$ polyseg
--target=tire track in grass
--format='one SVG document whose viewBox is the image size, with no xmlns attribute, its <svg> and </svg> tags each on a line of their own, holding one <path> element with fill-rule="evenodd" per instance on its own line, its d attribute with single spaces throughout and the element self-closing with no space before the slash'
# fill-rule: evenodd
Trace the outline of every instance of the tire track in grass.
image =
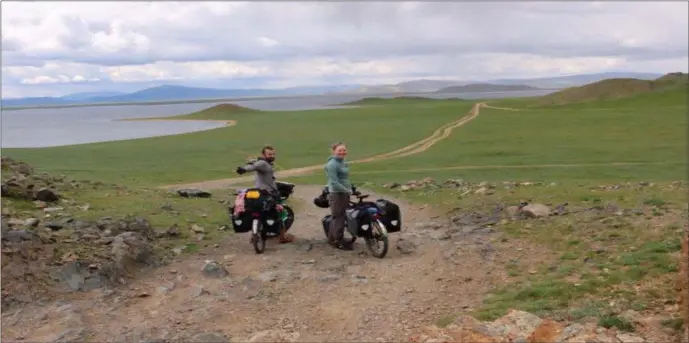
<svg viewBox="0 0 689 343">
<path fill-rule="evenodd" d="M 457 120 L 444 125 L 433 132 L 430 136 L 394 151 L 348 162 L 354 164 L 385 160 L 413 155 L 424 152 L 437 143 L 449 137 L 453 130 L 466 124 L 476 118 L 480 113 L 481 107 L 486 107 L 486 103 L 476 103 L 471 109 L 468 114 Z M 215 189 L 222 189 L 234 184 L 248 182 L 253 180 L 253 176 L 246 176 L 244 177 L 230 178 L 164 186 L 165 189 L 192 188 Z M 282 178 L 307 175 L 315 171 L 322 170 L 323 164 L 309 166 L 278 171 L 276 171 L 277 177 Z"/>
</svg>

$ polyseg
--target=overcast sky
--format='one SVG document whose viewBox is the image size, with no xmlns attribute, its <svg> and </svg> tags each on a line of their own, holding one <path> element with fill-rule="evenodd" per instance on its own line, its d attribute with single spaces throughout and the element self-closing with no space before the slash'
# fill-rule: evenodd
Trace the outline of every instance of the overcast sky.
<svg viewBox="0 0 689 343">
<path fill-rule="evenodd" d="M 392 83 L 422 78 L 472 80 L 547 76 L 608 71 L 668 72 L 688 70 L 688 2 L 463 2 L 423 3 L 401 2 L 362 3 L 334 2 L 271 3 L 207 2 L 188 3 L 156 2 L 2 2 L 2 89 L 4 98 L 26 96 L 54 96 L 87 91 L 132 91 L 155 85 L 168 84 L 230 88 L 258 87 L 275 88 L 304 85 Z"/>
</svg>

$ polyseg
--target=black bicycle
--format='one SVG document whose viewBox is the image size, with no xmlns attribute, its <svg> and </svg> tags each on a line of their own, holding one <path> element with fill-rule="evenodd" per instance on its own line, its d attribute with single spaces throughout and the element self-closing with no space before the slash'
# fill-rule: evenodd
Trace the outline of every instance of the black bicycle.
<svg viewBox="0 0 689 343">
<path fill-rule="evenodd" d="M 252 232 L 251 241 L 257 254 L 262 254 L 265 250 L 266 238 L 278 236 L 280 229 L 280 225 L 284 225 L 286 232 L 290 229 L 295 220 L 295 215 L 293 209 L 284 203 L 293 193 L 295 185 L 290 183 L 282 182 L 276 182 L 279 194 L 278 198 L 263 190 L 255 188 L 250 188 L 244 191 L 244 211 L 235 215 L 235 205 L 229 207 L 230 215 L 234 230 L 237 233 Z M 282 211 L 276 210 L 277 205 L 282 205 Z"/>
<path fill-rule="evenodd" d="M 359 237 L 363 238 L 369 251 L 374 256 L 378 258 L 384 258 L 388 252 L 389 246 L 388 233 L 400 231 L 401 224 L 398 206 L 386 200 L 380 199 L 375 202 L 365 201 L 369 196 L 358 192 L 354 186 L 352 196 L 357 198 L 359 201 L 350 201 L 349 207 L 346 211 L 346 232 L 351 236 L 345 238 L 346 243 L 353 244 Z M 329 204 L 327 200 L 328 191 L 326 187 L 318 198 L 314 199 L 314 204 L 318 207 L 323 208 L 327 208 Z M 332 219 L 331 215 L 326 215 L 322 221 L 324 232 L 327 238 L 330 225 Z"/>
</svg>

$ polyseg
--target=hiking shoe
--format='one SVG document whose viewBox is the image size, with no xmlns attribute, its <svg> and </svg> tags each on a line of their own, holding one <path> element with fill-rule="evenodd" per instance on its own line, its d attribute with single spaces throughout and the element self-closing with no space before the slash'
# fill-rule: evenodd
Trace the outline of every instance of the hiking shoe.
<svg viewBox="0 0 689 343">
<path fill-rule="evenodd" d="M 345 241 L 336 242 L 336 243 L 331 245 L 340 250 L 342 250 L 349 251 L 354 250 L 353 245 L 352 243 Z"/>
</svg>

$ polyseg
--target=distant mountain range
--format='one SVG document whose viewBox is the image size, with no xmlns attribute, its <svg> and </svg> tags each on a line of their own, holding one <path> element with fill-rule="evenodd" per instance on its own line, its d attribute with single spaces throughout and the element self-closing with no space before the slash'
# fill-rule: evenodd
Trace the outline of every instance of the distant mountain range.
<svg viewBox="0 0 689 343">
<path fill-rule="evenodd" d="M 85 92 L 81 93 L 76 93 L 61 97 L 60 99 L 71 101 L 78 101 L 87 100 L 93 98 L 100 98 L 113 97 L 126 94 L 125 92 Z"/>
<path fill-rule="evenodd" d="M 130 93 L 102 92 L 76 93 L 61 97 L 34 97 L 11 99 L 2 99 L 2 107 L 47 106 L 58 106 L 88 104 L 121 103 L 156 102 L 213 99 L 225 99 L 249 97 L 302 95 L 315 94 L 322 94 L 326 92 L 339 91 L 360 86 L 358 85 L 316 86 L 295 87 L 282 89 L 223 89 L 190 87 L 182 86 L 164 85 Z"/>
<path fill-rule="evenodd" d="M 423 80 L 414 80 L 391 85 L 375 85 L 371 86 L 357 85 L 319 86 L 296 87 L 281 89 L 226 89 L 206 88 L 166 85 L 145 89 L 131 93 L 111 92 L 98 92 L 76 93 L 61 97 L 36 97 L 12 99 L 2 99 L 1 107 L 58 106 L 115 103 L 157 102 L 214 99 L 226 99 L 252 97 L 331 94 L 379 94 L 440 92 L 445 93 L 480 92 L 544 89 L 558 89 L 582 85 L 610 78 L 633 78 L 649 80 L 658 78 L 663 74 L 620 72 L 618 73 L 604 73 L 528 79 L 501 79 L 485 81 Z"/>
<path fill-rule="evenodd" d="M 376 94 L 399 93 L 413 93 L 436 92 L 441 89 L 456 86 L 464 86 L 472 84 L 490 84 L 495 86 L 514 85 L 527 86 L 542 89 L 559 89 L 577 86 L 612 78 L 634 78 L 646 80 L 656 79 L 664 74 L 625 72 L 609 72 L 607 73 L 585 74 L 543 78 L 519 79 L 498 79 L 483 81 L 439 80 L 417 80 L 399 83 L 392 85 L 384 85 L 364 86 L 339 92 L 337 93 L 356 94 Z M 486 90 L 487 91 L 500 91 L 494 89 Z"/>
<path fill-rule="evenodd" d="M 471 84 L 460 86 L 454 86 L 444 87 L 434 92 L 437 93 L 460 93 L 483 92 L 497 92 L 518 91 L 541 90 L 538 88 L 526 85 L 510 85 L 498 84 L 478 83 L 476 84 Z"/>
</svg>

